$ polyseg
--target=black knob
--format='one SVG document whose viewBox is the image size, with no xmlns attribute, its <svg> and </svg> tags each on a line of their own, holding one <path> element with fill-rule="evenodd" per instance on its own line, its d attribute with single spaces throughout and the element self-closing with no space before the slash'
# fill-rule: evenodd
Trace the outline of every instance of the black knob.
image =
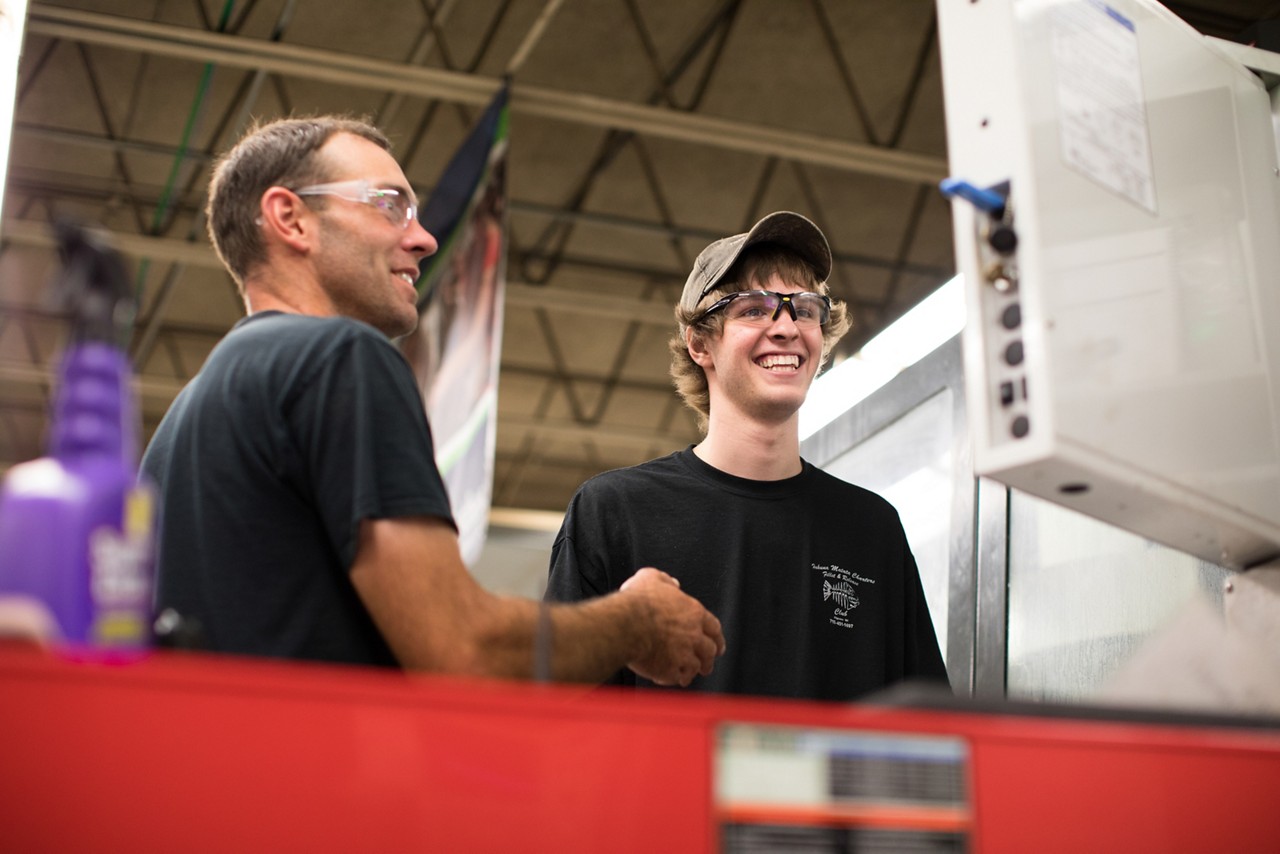
<svg viewBox="0 0 1280 854">
<path fill-rule="evenodd" d="M 1014 366 L 1021 364 L 1024 358 L 1024 353 L 1022 341 L 1014 341 L 1005 348 L 1004 357 L 1007 364 Z"/>
<path fill-rule="evenodd" d="M 1001 315 L 1001 322 L 1004 328 L 1011 330 L 1018 328 L 1021 322 L 1020 304 L 1014 303 L 1005 308 Z"/>
<path fill-rule="evenodd" d="M 1003 223 L 999 223 L 993 226 L 990 230 L 987 238 L 990 245 L 996 252 L 1002 255 L 1009 255 L 1017 249 L 1018 239 L 1016 233 L 1012 227 Z"/>
</svg>

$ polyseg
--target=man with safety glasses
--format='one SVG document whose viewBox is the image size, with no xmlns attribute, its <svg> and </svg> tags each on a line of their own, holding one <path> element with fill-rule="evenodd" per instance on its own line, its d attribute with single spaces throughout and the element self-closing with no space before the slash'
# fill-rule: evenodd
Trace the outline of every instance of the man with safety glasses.
<svg viewBox="0 0 1280 854">
<path fill-rule="evenodd" d="M 237 284 L 249 312 L 210 354 L 198 375 L 181 391 L 147 448 L 142 467 L 160 486 L 162 516 L 157 608 L 202 631 L 205 648 L 219 652 L 390 666 L 464 674 L 598 681 L 624 666 L 662 683 L 682 684 L 710 671 L 724 643 L 717 620 L 659 570 L 642 568 L 616 593 L 576 605 L 551 607 L 529 600 L 491 595 L 474 581 L 461 560 L 449 503 L 435 461 L 419 388 L 406 361 L 389 339 L 416 327 L 418 262 L 438 249 L 436 239 L 417 222 L 413 192 L 381 132 L 362 122 L 325 117 L 276 121 L 252 131 L 218 162 L 209 188 L 209 231 L 215 247 Z"/>
<path fill-rule="evenodd" d="M 909 678 L 946 683 L 946 673 L 914 560 L 895 509 L 879 496 L 824 473 L 799 457 L 798 411 L 819 368 L 849 326 L 845 305 L 827 296 L 832 260 L 826 237 L 809 219 L 787 211 L 764 216 L 750 231 L 713 242 L 698 256 L 676 309 L 677 333 L 671 341 L 672 375 L 684 402 L 697 411 L 706 437 L 695 446 L 634 467 L 607 472 L 586 482 L 572 500 L 553 548 L 547 598 L 562 601 L 586 599 L 619 588 L 630 565 L 659 565 L 722 620 L 728 650 L 712 674 L 693 679 L 694 690 L 845 701 Z M 653 684 L 632 673 L 618 672 L 610 682 L 626 685 Z"/>
</svg>

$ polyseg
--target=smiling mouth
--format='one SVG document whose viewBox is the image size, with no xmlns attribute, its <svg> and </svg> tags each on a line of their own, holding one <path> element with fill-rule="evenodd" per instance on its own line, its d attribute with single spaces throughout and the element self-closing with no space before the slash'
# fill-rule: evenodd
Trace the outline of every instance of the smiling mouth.
<svg viewBox="0 0 1280 854">
<path fill-rule="evenodd" d="M 798 370 L 800 363 L 800 359 L 798 355 L 778 355 L 775 354 L 763 356 L 756 360 L 756 364 L 767 370 L 785 372 Z"/>
</svg>

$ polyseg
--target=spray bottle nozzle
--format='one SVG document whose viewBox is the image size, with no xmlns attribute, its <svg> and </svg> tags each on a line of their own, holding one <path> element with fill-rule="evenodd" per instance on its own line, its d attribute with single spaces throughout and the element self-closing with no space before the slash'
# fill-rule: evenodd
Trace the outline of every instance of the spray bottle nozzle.
<svg viewBox="0 0 1280 854">
<path fill-rule="evenodd" d="M 67 219 L 60 219 L 53 224 L 63 268 L 55 281 L 56 294 L 69 313 L 71 320 L 71 337 L 74 342 L 97 341 L 119 344 L 132 323 L 135 304 L 130 292 L 129 278 L 123 260 L 104 233 L 90 229 Z"/>
</svg>

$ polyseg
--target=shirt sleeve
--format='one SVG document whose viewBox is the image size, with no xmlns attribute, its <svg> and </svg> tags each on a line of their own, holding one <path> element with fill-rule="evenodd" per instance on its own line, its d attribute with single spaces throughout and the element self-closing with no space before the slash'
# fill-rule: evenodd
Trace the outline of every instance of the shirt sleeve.
<svg viewBox="0 0 1280 854">
<path fill-rule="evenodd" d="M 349 569 L 356 555 L 360 522 L 364 519 L 427 515 L 453 522 L 447 494 L 435 463 L 433 444 L 422 401 L 408 364 L 391 344 L 372 330 L 357 330 L 321 355 L 285 410 L 302 474 L 300 488 L 310 491 L 332 545 L 345 567 Z"/>
<path fill-rule="evenodd" d="M 560 530 L 553 545 L 547 587 L 543 598 L 548 601 L 569 603 L 582 601 L 610 593 L 617 587 L 608 575 L 607 539 L 600 515 L 601 507 L 599 501 L 591 499 L 589 482 L 581 488 L 571 501 Z M 636 686 L 636 675 L 627 668 L 623 668 L 601 683 L 605 685 L 631 687 Z"/>
<path fill-rule="evenodd" d="M 933 682 L 937 681 L 949 686 L 948 676 L 937 638 L 937 634 L 925 596 L 917 565 L 909 546 L 905 546 L 905 571 L 909 587 L 907 594 L 903 631 L 907 642 L 906 678 Z"/>
<path fill-rule="evenodd" d="M 588 521 L 580 525 L 583 515 L 591 516 L 592 504 L 581 488 L 570 502 L 552 548 L 547 586 L 544 598 L 548 601 L 574 602 L 596 597 L 612 591 L 611 587 L 597 563 L 580 553 L 580 549 L 590 555 L 600 527 Z"/>
</svg>

